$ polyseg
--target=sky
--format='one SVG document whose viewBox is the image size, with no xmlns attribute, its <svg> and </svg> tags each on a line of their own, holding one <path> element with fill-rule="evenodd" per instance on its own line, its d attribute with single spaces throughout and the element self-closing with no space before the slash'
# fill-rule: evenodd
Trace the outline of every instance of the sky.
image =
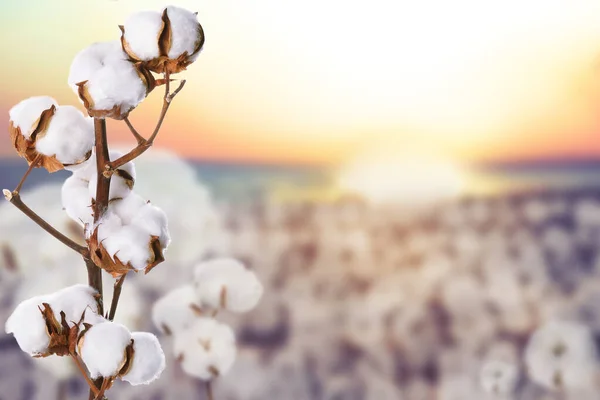
<svg viewBox="0 0 600 400">
<path fill-rule="evenodd" d="M 191 159 L 269 163 L 342 164 L 368 156 L 416 154 L 461 162 L 600 156 L 600 2 L 595 0 L 388 0 L 357 1 L 349 0 L 175 0 L 171 3 L 196 11 L 206 33 L 206 45 L 199 59 L 181 75 L 188 82 L 172 106 L 156 143 Z M 8 110 L 20 100 L 33 95 L 50 95 L 63 104 L 81 105 L 66 83 L 70 64 L 75 53 L 94 42 L 119 39 L 119 26 L 131 12 L 149 9 L 159 10 L 167 3 L 151 0 L 1 0 L 0 5 L 0 77 L 0 125 L 8 126 Z M 150 133 L 160 110 L 162 91 L 157 88 L 130 117 L 140 132 Z M 118 142 L 131 140 L 123 122 L 109 122 L 109 138 Z M 12 156 L 6 128 L 0 143 L 0 156 Z"/>
</svg>

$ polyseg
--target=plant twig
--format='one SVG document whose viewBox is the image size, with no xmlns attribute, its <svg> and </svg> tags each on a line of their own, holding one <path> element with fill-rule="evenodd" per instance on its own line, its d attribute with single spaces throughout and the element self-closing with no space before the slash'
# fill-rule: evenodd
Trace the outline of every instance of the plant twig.
<svg viewBox="0 0 600 400">
<path fill-rule="evenodd" d="M 138 145 L 128 153 L 113 161 L 109 161 L 105 164 L 104 171 L 113 171 L 127 163 L 138 157 L 151 147 L 155 139 L 159 132 L 171 103 L 174 98 L 183 88 L 186 82 L 185 79 L 181 81 L 177 89 L 172 93 L 170 93 L 169 74 L 164 74 L 167 80 L 165 84 L 165 92 L 162 109 L 157 123 L 154 130 L 149 139 L 138 142 Z M 138 134 L 142 139 L 144 138 Z"/>
<path fill-rule="evenodd" d="M 125 280 L 126 276 L 126 274 L 124 274 L 115 282 L 114 286 L 113 295 L 111 303 L 110 312 L 109 310 L 108 320 L 113 321 L 115 316 L 123 284 Z"/>
<path fill-rule="evenodd" d="M 143 143 L 146 142 L 146 139 L 138 133 L 136 129 L 135 129 L 127 116 L 126 118 L 125 116 L 124 121 L 130 130 L 133 135 L 136 139 L 138 143 L 138 145 Z"/>
<path fill-rule="evenodd" d="M 208 381 L 206 381 L 206 389 L 207 399 L 209 400 L 213 400 L 213 395 L 212 384 L 210 380 Z"/>
<path fill-rule="evenodd" d="M 95 385 L 89 377 L 85 369 L 76 355 L 72 354 L 71 353 L 71 357 L 74 361 L 77 367 L 80 372 L 84 377 L 90 388 L 91 392 L 93 392 L 94 396 L 97 396 L 99 392 L 98 388 Z"/>
<path fill-rule="evenodd" d="M 100 391 L 97 393 L 95 398 L 93 399 L 96 400 L 100 400 L 104 399 L 104 394 L 105 392 L 108 388 L 111 382 L 111 379 L 107 378 L 105 378 L 101 386 Z"/>
<path fill-rule="evenodd" d="M 27 170 L 16 187 L 13 192 L 20 192 L 21 189 L 24 183 L 31 172 L 37 165 L 41 157 L 42 156 L 38 154 L 34 160 L 32 161 Z"/>
<path fill-rule="evenodd" d="M 61 242 L 78 253 L 85 257 L 89 257 L 89 252 L 87 248 L 78 244 L 57 230 L 28 207 L 22 200 L 19 193 L 16 191 L 12 192 L 4 188 L 3 193 L 5 198 L 38 225 Z"/>
</svg>

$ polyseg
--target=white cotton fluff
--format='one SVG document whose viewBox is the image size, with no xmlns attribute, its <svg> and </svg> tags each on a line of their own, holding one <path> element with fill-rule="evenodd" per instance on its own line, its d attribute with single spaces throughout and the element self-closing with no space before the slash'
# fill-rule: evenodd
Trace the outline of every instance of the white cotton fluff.
<svg viewBox="0 0 600 400">
<path fill-rule="evenodd" d="M 124 326 L 110 321 L 106 321 L 98 324 L 91 327 L 80 340 L 79 345 L 79 353 L 89 372 L 92 379 L 100 377 L 109 377 L 116 376 L 123 367 L 126 360 L 126 355 L 125 351 L 127 347 L 131 342 L 132 336 L 128 329 Z"/>
<path fill-rule="evenodd" d="M 57 160 L 64 164 L 75 164 L 83 161 L 89 156 L 94 144 L 94 132 L 92 122 L 90 118 L 84 116 L 79 110 L 72 106 L 59 106 L 51 119 L 45 134 L 37 139 L 36 144 L 36 151 L 47 156 L 56 156 Z"/>
<path fill-rule="evenodd" d="M 142 11 L 130 15 L 125 22 L 124 27 L 124 38 L 130 49 L 139 60 L 147 61 L 159 57 L 158 39 L 163 27 L 163 23 L 161 13 L 154 11 Z"/>
<path fill-rule="evenodd" d="M 158 378 L 165 368 L 165 356 L 160 344 L 155 335 L 145 332 L 133 332 L 131 335 L 134 342 L 133 346 L 134 350 L 134 354 L 133 361 L 129 370 L 121 379 L 135 386 L 137 385 L 148 384 Z"/>
<path fill-rule="evenodd" d="M 519 374 L 519 369 L 515 364 L 502 361 L 493 360 L 485 363 L 480 372 L 480 383 L 485 392 L 492 395 L 501 396 L 507 396 L 512 394 L 515 390 L 518 382 Z"/>
<path fill-rule="evenodd" d="M 547 323 L 536 331 L 531 337 L 525 351 L 525 361 L 530 378 L 537 384 L 550 389 L 569 390 L 590 388 L 594 381 L 595 374 L 597 373 L 596 356 L 597 351 L 591 330 L 584 325 L 572 322 L 554 320 Z"/>
<path fill-rule="evenodd" d="M 113 259 L 117 258 L 124 264 L 129 264 L 136 270 L 143 270 L 154 260 L 150 244 L 153 236 L 158 237 L 160 245 L 163 252 L 167 247 L 170 240 L 166 217 L 160 209 L 149 204 L 144 204 L 138 208 L 140 203 L 135 198 L 131 201 L 119 205 L 116 210 L 110 207 L 108 211 L 98 223 L 98 240 Z M 122 219 L 118 214 L 124 215 Z M 120 200 L 113 203 L 119 204 Z"/>
<path fill-rule="evenodd" d="M 126 197 L 131 193 L 132 187 L 136 177 L 135 166 L 133 162 L 128 162 L 122 166 L 112 175 L 109 193 L 109 200 Z M 97 180 L 96 168 L 94 168 L 94 173 L 90 175 L 88 187 L 90 196 L 94 199 L 96 198 Z M 110 150 L 109 155 L 110 161 L 114 161 L 124 155 L 123 153 Z M 134 178 L 131 180 L 128 178 Z"/>
<path fill-rule="evenodd" d="M 184 371 L 188 374 L 204 380 L 209 380 L 217 376 L 224 376 L 231 368 L 235 360 L 237 349 L 236 351 L 235 337 L 232 330 L 229 326 L 222 324 L 211 318 L 200 318 L 188 329 L 175 336 L 175 353 L 181 360 L 181 364 Z"/>
<path fill-rule="evenodd" d="M 49 299 L 45 295 L 31 298 L 20 303 L 9 317 L 5 325 L 5 332 L 8 334 L 13 334 L 21 350 L 33 356 L 45 353 L 49 344 L 49 337 L 46 330 L 46 325 L 39 308 L 41 308 L 43 303 L 48 303 Z"/>
<path fill-rule="evenodd" d="M 23 136 L 28 140 L 37 126 L 37 123 L 43 111 L 49 109 L 53 106 L 58 107 L 58 103 L 53 98 L 46 96 L 37 96 L 35 97 L 31 97 L 20 102 L 9 110 L 9 117 L 14 126 L 18 128 Z"/>
<path fill-rule="evenodd" d="M 128 195 L 119 199 L 116 199 L 110 203 L 110 208 L 121 220 L 124 225 L 131 224 L 133 220 L 137 215 L 142 208 L 147 204 L 147 201 L 137 194 L 135 192 L 131 191 Z"/>
<path fill-rule="evenodd" d="M 127 56 L 123 51 L 119 41 L 94 43 L 76 55 L 71 65 L 68 82 L 75 92 L 78 93 L 77 83 L 84 82 L 92 102 L 91 109 L 96 110 L 110 110 L 117 106 L 121 108 L 121 112 L 124 113 L 136 107 L 147 95 L 147 87 L 145 83 L 140 77 L 133 63 L 127 60 Z"/>
<path fill-rule="evenodd" d="M 194 273 L 194 282 L 197 295 L 202 303 L 214 308 L 224 308 L 231 311 L 238 312 L 247 312 L 256 306 L 263 293 L 263 287 L 254 272 L 250 271 L 241 263 L 234 259 L 225 258 L 202 262 L 196 266 Z M 224 299 L 223 292 L 225 293 Z"/>
<path fill-rule="evenodd" d="M 93 223 L 93 214 L 92 199 L 90 196 L 88 186 L 89 186 L 89 182 L 82 179 L 77 175 L 73 175 L 66 179 L 62 187 L 61 194 L 62 205 L 65 211 L 70 218 L 84 226 Z"/>
<path fill-rule="evenodd" d="M 97 305 L 95 299 L 95 290 L 88 285 L 78 284 L 48 295 L 37 296 L 24 301 L 19 304 L 8 319 L 5 326 L 6 333 L 12 333 L 23 351 L 32 355 L 42 354 L 46 351 L 49 344 L 49 340 L 44 319 L 40 310 L 43 303 L 49 304 L 57 321 L 61 321 L 61 311 L 65 313 L 66 321 L 71 325 L 79 322 L 85 310 L 89 310 L 91 315 L 97 312 Z"/>
<path fill-rule="evenodd" d="M 175 59 L 187 52 L 187 55 L 191 55 L 195 50 L 197 46 L 198 32 L 198 25 L 199 25 L 196 14 L 188 10 L 174 6 L 169 6 L 166 8 L 169 19 L 172 33 L 171 40 L 171 47 L 168 52 L 168 58 Z"/>
<path fill-rule="evenodd" d="M 173 334 L 177 335 L 177 333 L 189 328 L 194 322 L 197 316 L 192 307 L 197 304 L 197 297 L 193 285 L 186 285 L 171 291 L 154 303 L 152 314 L 152 318 L 154 325 L 164 333 Z"/>
</svg>

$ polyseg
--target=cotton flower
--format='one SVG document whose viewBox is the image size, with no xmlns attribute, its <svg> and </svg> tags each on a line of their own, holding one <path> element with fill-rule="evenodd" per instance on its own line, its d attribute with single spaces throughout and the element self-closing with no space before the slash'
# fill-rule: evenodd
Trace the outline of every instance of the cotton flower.
<svg viewBox="0 0 600 400">
<path fill-rule="evenodd" d="M 132 14 L 121 28 L 123 33 L 121 39 L 123 50 L 135 61 L 141 62 L 154 72 L 161 73 L 165 72 L 176 73 L 186 69 L 188 65 L 194 62 L 199 54 L 204 43 L 204 32 L 197 20 L 196 14 L 181 8 L 173 6 L 168 6 L 162 12 L 146 11 Z"/>
<path fill-rule="evenodd" d="M 100 377 L 116 377 L 125 366 L 128 360 L 126 349 L 132 345 L 132 336 L 128 329 L 122 325 L 110 321 L 106 321 L 95 325 L 88 329 L 80 338 L 78 344 L 78 352 L 90 373 L 90 377 L 93 379 Z"/>
<path fill-rule="evenodd" d="M 122 119 L 143 100 L 155 86 L 155 81 L 151 73 L 146 70 L 139 64 L 132 63 L 122 49 L 119 41 L 94 43 L 76 55 L 71 65 L 68 82 L 71 87 L 78 95 L 91 116 L 99 118 L 108 117 L 118 119 Z"/>
<path fill-rule="evenodd" d="M 196 266 L 194 274 L 195 287 L 201 303 L 214 308 L 222 308 L 236 312 L 245 312 L 250 310 L 257 305 L 263 292 L 263 288 L 260 282 L 254 273 L 246 268 L 243 264 L 233 259 L 224 258 L 202 262 Z"/>
<path fill-rule="evenodd" d="M 75 108 L 71 106 L 59 106 L 54 99 L 47 97 L 33 97 L 20 102 L 9 111 L 10 118 L 9 129 L 12 143 L 18 154 L 26 159 L 29 164 L 35 163 L 51 172 L 82 163 L 90 157 L 94 141 L 94 134 L 90 119 L 85 117 Z"/>
<path fill-rule="evenodd" d="M 137 385 L 148 384 L 157 379 L 165 368 L 165 357 L 158 339 L 152 334 L 144 332 L 134 332 L 130 335 L 133 341 L 133 359 L 127 372 L 121 376 L 122 380 L 126 381 L 135 386 Z"/>
<path fill-rule="evenodd" d="M 184 371 L 190 375 L 205 380 L 209 380 L 219 376 L 225 375 L 231 368 L 235 360 L 236 352 L 235 337 L 233 331 L 228 326 L 209 318 L 200 318 L 188 329 L 175 336 L 175 352 L 181 364 Z"/>
<path fill-rule="evenodd" d="M 494 360 L 490 360 L 484 364 L 480 372 L 480 383 L 486 393 L 495 395 L 506 396 L 510 395 L 515 391 L 519 375 L 518 367 L 512 363 Z"/>
<path fill-rule="evenodd" d="M 152 319 L 156 327 L 166 334 L 176 334 L 190 327 L 193 323 L 198 314 L 199 307 L 196 293 L 192 285 L 186 285 L 171 291 L 154 303 L 152 314 Z"/>
<path fill-rule="evenodd" d="M 547 388 L 563 390 L 590 388 L 597 368 L 596 363 L 596 348 L 591 331 L 584 325 L 578 323 L 555 320 L 547 323 L 536 331 L 531 337 L 525 352 L 525 360 L 530 378 L 535 382 Z"/>
</svg>

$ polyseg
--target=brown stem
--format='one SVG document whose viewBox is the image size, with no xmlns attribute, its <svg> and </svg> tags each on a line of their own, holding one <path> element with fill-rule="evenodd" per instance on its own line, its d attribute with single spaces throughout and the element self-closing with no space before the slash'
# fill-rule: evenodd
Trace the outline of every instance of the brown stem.
<svg viewBox="0 0 600 400">
<path fill-rule="evenodd" d="M 108 171 L 115 170 L 127 163 L 138 157 L 151 147 L 155 139 L 159 132 L 168 110 L 173 99 L 183 88 L 186 82 L 185 79 L 181 81 L 179 86 L 173 93 L 169 93 L 170 87 L 168 78 L 168 74 L 166 74 L 165 92 L 162 109 L 158 121 L 154 130 L 149 139 L 142 142 L 128 153 L 121 157 L 113 161 L 110 161 L 105 164 L 104 170 Z"/>
<path fill-rule="evenodd" d="M 124 121 L 139 144 L 146 142 L 146 139 L 138 133 L 136 129 L 135 129 L 127 116 L 126 118 L 125 116 Z"/>
<path fill-rule="evenodd" d="M 99 393 L 97 393 L 95 398 L 93 399 L 96 400 L 100 400 L 104 399 L 104 394 L 105 392 L 108 388 L 110 384 L 111 380 L 110 378 L 105 378 L 101 386 Z"/>
<path fill-rule="evenodd" d="M 206 381 L 206 389 L 207 399 L 209 400 L 213 400 L 213 394 L 212 385 L 211 381 Z"/>
<path fill-rule="evenodd" d="M 24 183 L 31 172 L 37 165 L 41 157 L 42 156 L 38 154 L 31 164 L 29 166 L 26 172 L 21 179 L 17 186 L 14 190 L 13 192 L 20 192 L 21 189 Z"/>
<path fill-rule="evenodd" d="M 11 192 L 5 188 L 3 192 L 6 199 L 7 200 L 21 211 L 33 221 L 50 234 L 67 246 L 85 257 L 89 256 L 88 248 L 78 244 L 64 235 L 49 224 L 26 205 L 22 201 L 18 192 Z"/>
<path fill-rule="evenodd" d="M 108 320 L 113 321 L 115 316 L 122 288 L 122 286 L 125 280 L 127 274 L 123 274 L 116 282 L 114 285 L 113 295 L 111 303 L 110 312 L 109 310 Z"/>
<path fill-rule="evenodd" d="M 72 354 L 71 353 L 71 357 L 74 361 L 77 367 L 80 372 L 84 377 L 90 388 L 91 393 L 95 396 L 100 392 L 94 383 L 89 377 L 85 369 L 76 355 Z"/>
<path fill-rule="evenodd" d="M 102 217 L 108 208 L 109 201 L 110 181 L 111 177 L 103 174 L 105 166 L 109 159 L 107 135 L 106 130 L 106 121 L 103 119 L 94 118 L 95 143 L 97 175 L 96 199 L 94 205 L 94 223 L 97 223 Z M 88 272 L 88 284 L 98 292 L 98 311 L 100 315 L 104 315 L 103 302 L 102 269 L 90 260 L 86 258 L 86 264 Z M 106 381 L 99 379 L 94 382 L 95 388 L 100 391 Z M 93 398 L 94 393 L 91 390 L 89 397 Z"/>
</svg>

